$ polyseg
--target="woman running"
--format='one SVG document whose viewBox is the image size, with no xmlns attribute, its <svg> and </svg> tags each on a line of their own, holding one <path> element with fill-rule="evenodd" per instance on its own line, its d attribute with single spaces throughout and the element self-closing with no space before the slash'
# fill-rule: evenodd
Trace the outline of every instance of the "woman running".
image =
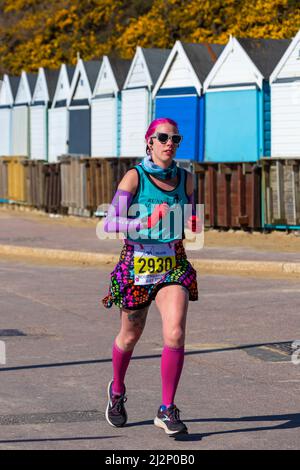
<svg viewBox="0 0 300 470">
<path fill-rule="evenodd" d="M 155 119 L 150 125 L 145 136 L 147 157 L 138 165 L 128 171 L 120 182 L 105 220 L 105 230 L 125 233 L 125 243 L 118 263 L 112 272 L 109 293 L 103 300 L 104 307 L 110 308 L 114 304 L 120 308 L 121 326 L 119 333 L 115 339 L 112 352 L 113 378 L 108 385 L 108 402 L 106 410 L 106 418 L 109 424 L 116 427 L 124 426 L 128 420 L 124 404 L 127 400 L 124 379 L 135 346 L 140 338 L 145 326 L 149 306 L 154 298 L 162 319 L 163 345 L 161 363 L 162 400 L 154 421 L 155 425 L 164 429 L 169 436 L 187 432 L 187 427 L 180 419 L 179 410 L 175 404 L 175 395 L 183 367 L 186 320 L 189 300 L 195 302 L 198 298 L 196 272 L 188 261 L 182 242 L 184 226 L 181 222 L 179 232 L 175 227 L 176 223 L 164 223 L 175 207 L 180 208 L 179 214 L 183 214 L 184 205 L 193 203 L 193 179 L 190 173 L 178 167 L 173 160 L 182 138 L 179 132 L 177 123 L 168 118 Z M 189 228 L 195 232 L 195 216 L 191 216 L 187 222 Z M 139 205 L 139 211 L 135 215 L 130 215 L 135 204 Z"/>
</svg>

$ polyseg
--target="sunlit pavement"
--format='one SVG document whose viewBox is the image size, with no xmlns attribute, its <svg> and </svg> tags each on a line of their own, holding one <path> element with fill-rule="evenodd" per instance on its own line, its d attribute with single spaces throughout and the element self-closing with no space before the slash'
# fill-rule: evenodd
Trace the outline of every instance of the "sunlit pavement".
<svg viewBox="0 0 300 470">
<path fill-rule="evenodd" d="M 0 366 L 1 382 L 0 405 L 0 449 L 197 449 L 298 449 L 300 440 L 300 413 L 299 409 L 300 365 L 293 364 L 290 355 L 292 342 L 299 337 L 300 288 L 299 281 L 293 281 L 217 276 L 199 276 L 199 302 L 190 304 L 187 331 L 185 364 L 176 399 L 182 417 L 189 429 L 189 436 L 175 440 L 167 437 L 164 432 L 153 426 L 153 419 L 160 403 L 160 356 L 162 341 L 160 316 L 154 305 L 149 314 L 146 329 L 135 350 L 126 379 L 128 398 L 126 405 L 129 417 L 128 425 L 121 429 L 111 427 L 105 422 L 106 386 L 111 377 L 111 346 L 119 326 L 119 315 L 117 309 L 105 310 L 101 304 L 101 297 L 105 295 L 108 285 L 109 269 L 33 265 L 1 261 L 0 266 L 0 308 L 1 316 L 0 339 L 6 346 L 6 364 Z"/>
</svg>

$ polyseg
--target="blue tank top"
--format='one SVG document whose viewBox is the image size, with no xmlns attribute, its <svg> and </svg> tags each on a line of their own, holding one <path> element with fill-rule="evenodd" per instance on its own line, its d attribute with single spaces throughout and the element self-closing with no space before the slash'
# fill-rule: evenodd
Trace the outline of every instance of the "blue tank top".
<svg viewBox="0 0 300 470">
<path fill-rule="evenodd" d="M 178 167 L 178 182 L 176 187 L 170 191 L 163 190 L 152 181 L 150 176 L 139 164 L 134 167 L 138 171 L 139 182 L 137 191 L 129 208 L 128 213 L 128 218 L 146 218 L 153 212 L 155 205 L 165 203 L 169 204 L 170 210 L 169 217 L 166 217 L 150 229 L 142 229 L 136 234 L 137 238 L 131 238 L 129 234 L 127 240 L 138 242 L 144 244 L 168 243 L 177 240 L 182 240 L 184 237 L 184 205 L 188 203 L 188 197 L 186 193 L 186 187 L 187 171 Z"/>
</svg>

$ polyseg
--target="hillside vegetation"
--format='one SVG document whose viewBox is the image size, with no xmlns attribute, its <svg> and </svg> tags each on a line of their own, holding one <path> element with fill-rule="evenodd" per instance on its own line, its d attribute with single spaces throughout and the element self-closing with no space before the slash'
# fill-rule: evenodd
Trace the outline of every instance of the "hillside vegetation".
<svg viewBox="0 0 300 470">
<path fill-rule="evenodd" d="M 132 58 L 137 46 L 171 48 L 177 39 L 188 42 L 199 42 L 204 41 L 226 43 L 230 34 L 241 37 L 266 38 L 292 38 L 300 28 L 300 0 L 133 0 L 129 1 L 117 0 L 0 0 L 0 71 L 18 75 L 21 70 L 36 71 L 41 66 L 56 68 L 63 62 L 72 64 L 76 63 L 77 52 L 85 60 L 95 59 L 105 54 L 116 55 L 125 58 Z"/>
</svg>

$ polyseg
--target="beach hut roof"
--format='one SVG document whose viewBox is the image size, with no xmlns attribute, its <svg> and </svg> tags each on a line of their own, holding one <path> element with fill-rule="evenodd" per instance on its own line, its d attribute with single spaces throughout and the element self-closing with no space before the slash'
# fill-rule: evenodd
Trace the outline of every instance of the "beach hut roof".
<svg viewBox="0 0 300 470">
<path fill-rule="evenodd" d="M 207 43 L 193 44 L 195 43 L 181 43 L 183 48 L 201 83 L 203 83 L 214 64 L 217 60 L 223 50 L 225 46 L 224 45 Z"/>
<path fill-rule="evenodd" d="M 154 87 L 156 83 L 162 69 L 171 51 L 167 49 L 163 49 L 153 48 L 148 49 L 138 46 L 134 57 L 131 63 L 131 65 L 123 87 L 124 89 L 129 88 L 130 85 L 136 86 L 136 82 L 130 83 L 135 73 L 136 67 L 139 67 L 141 65 L 144 70 L 143 79 L 139 81 L 138 86 L 148 86 L 149 88 Z"/>
<path fill-rule="evenodd" d="M 248 80 L 248 84 L 254 82 L 262 89 L 264 79 L 268 80 L 273 69 L 280 58 L 288 46 L 289 40 L 260 39 L 246 38 L 237 38 L 230 36 L 229 40 L 218 60 L 209 73 L 205 81 L 204 86 L 205 91 L 212 86 L 219 86 L 217 77 L 220 71 L 225 64 L 226 68 L 226 78 L 224 84 L 229 85 L 235 83 L 235 79 L 240 81 L 242 75 L 243 77 L 241 84 Z M 233 62 L 232 52 L 235 51 L 239 54 L 238 59 L 238 63 Z"/>
<path fill-rule="evenodd" d="M 69 83 L 71 83 L 74 75 L 75 69 L 77 67 L 69 65 L 65 65 L 69 81 Z"/>
<path fill-rule="evenodd" d="M 150 49 L 142 48 L 142 52 L 145 58 L 149 73 L 151 77 L 153 85 L 155 85 L 158 79 L 162 69 L 171 51 L 170 49 L 166 49 L 152 48 Z"/>
<path fill-rule="evenodd" d="M 177 40 L 171 52 L 168 57 L 156 83 L 153 92 L 153 97 L 155 97 L 166 78 L 178 53 L 188 62 L 191 75 L 191 86 L 194 86 L 199 94 L 200 94 L 204 81 L 214 64 L 225 47 L 219 44 L 199 43 L 201 44 L 187 43 L 183 43 Z"/>
<path fill-rule="evenodd" d="M 37 79 L 38 74 L 36 73 L 27 73 L 23 70 L 17 87 L 17 90 L 15 98 L 15 104 L 29 104 L 31 103 Z"/>
<path fill-rule="evenodd" d="M 242 38 L 236 38 L 240 44 L 247 53 L 250 58 L 260 71 L 266 80 L 268 80 L 276 65 L 287 49 L 291 41 L 292 40 L 286 39 L 264 39 Z"/>
<path fill-rule="evenodd" d="M 116 81 L 119 89 L 120 90 L 122 89 L 126 79 L 131 63 L 131 61 L 129 60 L 117 58 L 112 58 L 108 57 L 109 62 L 111 66 Z"/>
<path fill-rule="evenodd" d="M 93 92 L 97 79 L 98 75 L 102 62 L 102 60 L 99 60 L 95 61 L 91 61 L 83 62 L 86 72 L 87 76 L 90 86 L 92 92 Z"/>
<path fill-rule="evenodd" d="M 271 74 L 270 79 L 271 84 L 277 79 L 286 63 L 291 58 L 292 54 L 296 54 L 293 59 L 295 59 L 293 67 L 289 68 L 288 75 L 291 79 L 293 75 L 294 77 L 295 71 L 299 70 L 297 65 L 300 57 L 300 51 L 299 47 L 300 41 L 300 29 L 292 40 L 291 39 L 287 48 L 275 67 Z M 295 76 L 299 77 L 300 73 L 296 73 L 298 74 Z"/>
<path fill-rule="evenodd" d="M 8 79 L 10 83 L 12 93 L 13 97 L 13 99 L 15 99 L 17 92 L 20 80 L 20 76 L 9 76 L 8 74 Z"/>
<path fill-rule="evenodd" d="M 49 101 L 52 102 L 54 97 L 57 83 L 59 75 L 59 69 L 56 70 L 44 69 L 45 75 L 48 91 L 49 97 Z"/>
<path fill-rule="evenodd" d="M 36 73 L 26 73 L 29 87 L 30 88 L 31 96 L 33 96 L 34 91 L 38 76 L 38 74 Z"/>
<path fill-rule="evenodd" d="M 7 74 L 4 74 L 3 78 L 2 87 L 2 93 L 4 93 L 4 95 L 0 98 L 1 104 L 7 104 L 12 105 L 15 99 L 17 92 L 20 79 L 20 77 L 15 76 L 11 76 Z"/>
</svg>

